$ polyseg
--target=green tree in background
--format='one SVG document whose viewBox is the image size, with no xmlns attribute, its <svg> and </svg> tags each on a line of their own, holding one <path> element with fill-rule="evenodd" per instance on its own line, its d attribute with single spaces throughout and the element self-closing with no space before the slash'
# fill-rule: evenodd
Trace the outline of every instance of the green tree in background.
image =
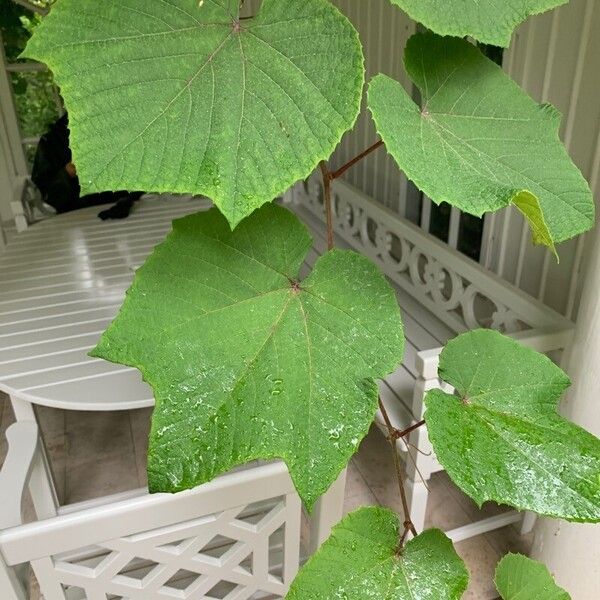
<svg viewBox="0 0 600 600">
<path fill-rule="evenodd" d="M 33 137 L 41 135 L 46 129 L 58 116 L 58 108 L 55 87 L 52 75 L 48 70 L 41 71 L 19 72 L 10 73 L 17 113 L 21 130 L 23 137 Z M 41 20 L 41 16 L 10 0 L 0 0 L 0 31 L 7 63 L 19 62 L 19 56 L 24 49 L 35 27 Z M 33 4 L 41 8 L 46 8 L 53 3 L 49 0 L 36 0 Z M 31 160 L 35 147 L 30 145 L 28 153 Z"/>
</svg>

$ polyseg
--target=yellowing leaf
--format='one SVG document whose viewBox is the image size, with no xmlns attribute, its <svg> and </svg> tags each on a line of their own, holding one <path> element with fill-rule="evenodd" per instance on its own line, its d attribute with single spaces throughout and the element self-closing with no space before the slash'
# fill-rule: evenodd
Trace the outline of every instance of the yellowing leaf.
<svg viewBox="0 0 600 600">
<path fill-rule="evenodd" d="M 594 202 L 588 185 L 569 157 L 558 136 L 560 114 L 550 105 L 539 105 L 524 93 L 501 69 L 467 41 L 425 33 L 412 36 L 407 45 L 405 62 L 409 75 L 422 92 L 422 104 L 418 107 L 399 83 L 383 75 L 376 76 L 369 85 L 368 101 L 377 129 L 390 153 L 409 178 L 436 203 L 446 202 L 476 216 L 514 204 L 524 213 L 531 225 L 536 243 L 545 243 L 554 251 L 554 245 L 590 229 L 594 222 Z"/>
</svg>

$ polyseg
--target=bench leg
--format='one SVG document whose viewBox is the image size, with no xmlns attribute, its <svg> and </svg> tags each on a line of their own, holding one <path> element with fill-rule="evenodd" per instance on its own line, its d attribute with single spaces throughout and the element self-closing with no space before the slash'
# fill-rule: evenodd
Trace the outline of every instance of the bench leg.
<svg viewBox="0 0 600 600">
<path fill-rule="evenodd" d="M 15 225 L 18 233 L 20 233 L 28 228 L 28 224 L 27 220 L 22 203 L 20 202 L 11 202 L 11 207 L 13 214 Z"/>
<path fill-rule="evenodd" d="M 536 513 L 530 512 L 531 511 L 526 511 L 523 516 L 521 524 L 520 531 L 521 535 L 527 534 L 531 532 L 535 524 L 537 517 Z"/>
<path fill-rule="evenodd" d="M 25 581 L 19 577 L 15 569 L 6 565 L 2 557 L 0 555 L 0 586 L 1 596 L 3 600 L 27 600 L 28 595 L 26 589 Z M 22 575 L 24 575 L 25 570 L 21 569 L 23 571 Z"/>
<path fill-rule="evenodd" d="M 429 492 L 426 483 L 420 479 L 413 480 L 410 477 L 405 480 L 405 487 L 408 505 L 412 522 L 419 534 L 424 530 L 428 496 Z"/>
<path fill-rule="evenodd" d="M 39 453 L 35 460 L 30 479 L 29 489 L 34 506 L 36 514 L 39 520 L 56 516 L 59 504 L 51 469 L 47 454 L 42 440 Z M 33 405 L 31 403 L 12 397 L 11 402 L 15 416 L 17 421 L 37 421 Z"/>
<path fill-rule="evenodd" d="M 310 524 L 310 542 L 309 553 L 312 555 L 329 536 L 332 528 L 335 525 L 341 520 L 343 513 L 344 498 L 346 478 L 346 469 L 344 469 L 338 478 L 332 485 L 328 491 L 321 497 L 315 506 L 311 515 Z"/>
</svg>

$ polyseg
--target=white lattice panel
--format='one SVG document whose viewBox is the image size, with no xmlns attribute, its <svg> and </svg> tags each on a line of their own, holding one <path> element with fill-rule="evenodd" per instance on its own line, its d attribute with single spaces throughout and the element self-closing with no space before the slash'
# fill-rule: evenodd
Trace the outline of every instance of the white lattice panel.
<svg viewBox="0 0 600 600">
<path fill-rule="evenodd" d="M 85 553 L 74 553 L 34 561 L 33 565 L 43 590 L 64 590 L 67 598 L 86 598 L 90 600 L 181 600 L 211 599 L 244 600 L 252 598 L 283 598 L 294 572 L 284 569 L 286 545 L 298 546 L 298 506 L 283 497 L 266 508 L 240 507 L 172 526 L 107 541 L 87 549 Z"/>
</svg>

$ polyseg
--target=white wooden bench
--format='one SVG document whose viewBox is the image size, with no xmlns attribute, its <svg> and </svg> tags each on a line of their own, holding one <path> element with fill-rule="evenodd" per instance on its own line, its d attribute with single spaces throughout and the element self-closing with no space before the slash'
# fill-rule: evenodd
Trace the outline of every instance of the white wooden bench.
<svg viewBox="0 0 600 600">
<path fill-rule="evenodd" d="M 60 508 L 58 516 L 25 525 L 21 525 L 21 501 L 35 461 L 41 459 L 38 428 L 34 421 L 22 421 L 8 428 L 9 452 L 0 475 L 0 599 L 5 600 L 27 600 L 27 565 L 31 564 L 45 600 L 105 600 L 109 598 L 126 600 L 160 600 L 194 598 L 237 600 L 284 597 L 299 567 L 301 505 L 286 467 L 281 461 L 224 475 L 207 484 L 182 493 L 149 495 L 145 489 Z"/>
<path fill-rule="evenodd" d="M 467 330 L 488 326 L 510 335 L 541 352 L 549 353 L 564 350 L 572 337 L 574 324 L 551 309 L 398 216 L 343 181 L 335 180 L 332 187 L 334 220 L 337 246 L 351 248 L 367 256 L 377 264 L 393 284 L 402 310 L 406 341 L 403 365 L 380 385 L 380 395 L 394 426 L 401 431 L 422 419 L 424 394 L 429 390 L 441 386 L 437 371 L 439 352 L 449 339 Z M 406 441 L 397 440 L 397 449 L 406 464 L 406 488 L 413 520 L 418 531 L 423 529 L 428 493 L 427 481 L 434 472 L 442 470 L 433 453 L 425 427 L 411 432 Z M 287 194 L 286 201 L 310 228 L 314 238 L 313 248 L 307 262 L 309 267 L 326 248 L 321 180 L 316 174 L 306 182 L 298 184 Z M 515 522 L 522 517 L 517 512 L 511 511 L 447 532 L 456 541 Z M 388 431 L 379 413 L 375 421 L 386 436 Z"/>
</svg>

